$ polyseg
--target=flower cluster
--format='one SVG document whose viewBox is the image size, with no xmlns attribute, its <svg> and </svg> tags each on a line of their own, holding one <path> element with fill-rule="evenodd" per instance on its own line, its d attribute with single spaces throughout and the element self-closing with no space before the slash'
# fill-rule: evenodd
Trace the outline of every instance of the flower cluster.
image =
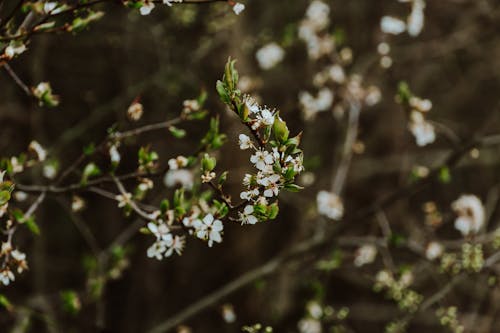
<svg viewBox="0 0 500 333">
<path fill-rule="evenodd" d="M 415 138 L 417 145 L 422 147 L 432 143 L 436 140 L 436 135 L 434 126 L 424 118 L 432 108 L 432 102 L 427 99 L 423 99 L 413 95 L 405 81 L 399 84 L 398 101 L 408 110 L 410 119 L 408 124 L 408 128 Z"/>
<path fill-rule="evenodd" d="M 409 288 L 413 282 L 414 278 L 412 272 L 407 270 L 401 273 L 398 279 L 390 272 L 386 270 L 379 271 L 375 278 L 374 290 L 378 292 L 379 291 L 385 290 L 387 296 L 397 302 L 400 309 L 410 312 L 415 312 L 423 299 L 423 296 Z"/>
<path fill-rule="evenodd" d="M 15 276 L 13 270 L 20 274 L 28 268 L 26 260 L 26 255 L 22 252 L 16 249 L 13 249 L 12 244 L 8 241 L 3 243 L 2 243 L 0 251 L 0 283 L 6 286 L 15 280 Z"/>
<path fill-rule="evenodd" d="M 400 34 L 407 31 L 410 36 L 415 37 L 419 35 L 423 29 L 424 25 L 425 17 L 424 13 L 425 5 L 425 0 L 397 0 L 400 2 L 405 2 L 411 4 L 411 10 L 405 21 L 399 18 L 391 16 L 385 16 L 381 18 L 380 25 L 381 29 L 384 33 L 396 35 Z"/>
<path fill-rule="evenodd" d="M 313 84 L 317 90 L 317 94 L 306 91 L 301 91 L 298 96 L 300 105 L 306 120 L 313 120 L 319 112 L 333 111 L 335 116 L 342 116 L 351 103 L 355 101 L 363 105 L 371 106 L 378 103 L 382 97 L 378 88 L 374 86 L 364 87 L 362 77 L 358 75 L 348 75 L 345 68 L 352 63 L 352 50 L 346 46 L 338 50 L 335 43 L 337 37 L 328 31 L 330 23 L 330 7 L 325 3 L 319 0 L 314 0 L 309 6 L 299 28 L 299 38 L 305 42 L 310 60 L 317 61 L 327 59 L 326 65 L 321 61 L 321 68 L 313 75 Z"/>
</svg>

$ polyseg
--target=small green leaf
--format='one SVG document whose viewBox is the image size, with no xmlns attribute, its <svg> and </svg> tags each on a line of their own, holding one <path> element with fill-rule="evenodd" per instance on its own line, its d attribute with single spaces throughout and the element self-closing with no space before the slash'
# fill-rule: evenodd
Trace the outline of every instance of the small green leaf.
<svg viewBox="0 0 500 333">
<path fill-rule="evenodd" d="M 176 138 L 181 139 L 179 138 L 184 138 L 186 135 L 186 131 L 182 129 L 177 128 L 173 126 L 170 126 L 168 129 L 172 135 Z"/>
</svg>

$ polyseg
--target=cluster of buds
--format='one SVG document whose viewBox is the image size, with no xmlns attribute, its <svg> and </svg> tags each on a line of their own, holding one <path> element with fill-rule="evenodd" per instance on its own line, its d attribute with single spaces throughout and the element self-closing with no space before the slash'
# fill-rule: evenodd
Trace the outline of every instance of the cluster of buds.
<svg viewBox="0 0 500 333">
<path fill-rule="evenodd" d="M 314 300 L 307 303 L 305 316 L 298 322 L 298 329 L 300 333 L 322 332 L 323 324 L 330 326 L 331 331 L 343 331 L 344 328 L 341 323 L 343 321 L 349 316 L 349 310 L 347 307 L 343 307 L 337 310 L 330 306 L 324 306 L 317 301 Z"/>
<path fill-rule="evenodd" d="M 425 0 L 399 0 L 399 2 L 405 2 L 411 4 L 411 10 L 405 21 L 397 17 L 389 16 L 383 16 L 380 22 L 381 31 L 387 34 L 398 35 L 406 31 L 407 31 L 410 36 L 415 37 L 419 35 L 423 29 L 424 25 L 425 18 L 424 14 L 425 4 Z"/>
<path fill-rule="evenodd" d="M 385 290 L 388 297 L 397 302 L 400 309 L 412 313 L 416 311 L 423 299 L 423 296 L 419 294 L 415 291 L 409 288 L 413 282 L 413 274 L 409 271 L 405 271 L 400 274 L 399 279 L 396 279 L 392 273 L 386 270 L 382 270 L 377 274 L 375 279 L 374 290 L 378 292 Z"/>
<path fill-rule="evenodd" d="M 32 93 L 35 98 L 39 101 L 39 105 L 42 106 L 50 107 L 54 107 L 58 106 L 60 101 L 59 96 L 53 94 L 51 86 L 49 82 L 40 82 L 36 87 L 32 88 Z"/>
<path fill-rule="evenodd" d="M 410 121 L 409 119 L 408 128 L 415 138 L 417 145 L 421 147 L 433 143 L 436 139 L 436 134 L 434 126 L 430 122 L 426 120 L 426 116 L 432 108 L 432 103 L 430 100 L 417 97 L 412 94 L 409 87 L 404 81 L 399 84 L 397 101 L 402 104 L 409 113 Z"/>
<path fill-rule="evenodd" d="M 461 325 L 459 321 L 457 316 L 458 312 L 457 307 L 452 306 L 447 308 L 441 307 L 436 311 L 436 315 L 439 319 L 440 324 L 445 327 L 449 329 L 454 333 L 463 333 L 465 329 L 463 325 Z"/>
</svg>

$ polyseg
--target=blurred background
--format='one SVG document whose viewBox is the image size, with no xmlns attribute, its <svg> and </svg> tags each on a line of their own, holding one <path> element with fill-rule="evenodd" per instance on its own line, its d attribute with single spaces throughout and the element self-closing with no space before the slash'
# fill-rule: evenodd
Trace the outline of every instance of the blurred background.
<svg viewBox="0 0 500 333">
<path fill-rule="evenodd" d="M 249 91 L 267 105 L 278 108 L 294 134 L 302 131 L 307 173 L 306 189 L 299 193 L 285 193 L 280 200 L 280 214 L 276 221 L 249 226 L 229 225 L 224 232 L 224 242 L 210 249 L 201 242 L 190 238 L 183 255 L 159 262 L 145 256 L 150 239 L 138 233 L 123 247 L 126 268 L 104 288 L 102 299 L 84 305 L 78 315 L 65 312 L 60 291 L 88 289 L 88 272 L 92 254 L 75 225 L 75 218 L 87 225 L 103 249 L 135 218 L 126 218 L 116 205 L 93 194 L 82 194 L 88 209 L 76 215 L 70 211 L 71 197 L 51 195 L 37 213 L 41 235 L 17 234 L 16 243 L 27 251 L 30 267 L 9 289 L 0 290 L 15 303 L 37 309 L 31 316 L 13 315 L 0 310 L 0 331 L 22 327 L 26 316 L 30 318 L 29 332 L 94 332 L 97 311 L 104 319 L 106 332 L 144 332 L 204 296 L 311 235 L 320 218 L 316 211 L 316 192 L 330 186 L 332 172 L 338 164 L 346 129 L 345 118 L 325 111 L 312 120 L 305 121 L 297 97 L 302 90 L 313 90 L 312 79 L 318 68 L 318 62 L 311 61 L 296 31 L 310 1 L 303 0 L 285 1 L 248 0 L 245 11 L 237 17 L 226 3 L 199 5 L 158 6 L 148 17 L 115 4 L 101 6 L 107 15 L 83 33 L 39 35 L 32 40 L 28 52 L 9 64 L 28 85 L 49 80 L 56 94 L 61 96 L 61 104 L 53 109 L 38 108 L 3 70 L 0 74 L 0 156 L 18 155 L 36 138 L 63 167 L 75 160 L 87 144 L 101 142 L 111 125 L 123 130 L 135 127 L 127 119 L 126 109 L 138 96 L 145 109 L 140 125 L 171 119 L 180 113 L 183 101 L 197 97 L 202 89 L 208 92 L 207 110 L 221 116 L 222 130 L 228 134 L 228 143 L 223 147 L 218 167 L 231 171 L 228 191 L 237 197 L 248 155 L 237 148 L 237 137 L 243 130 L 237 118 L 225 110 L 214 90 L 228 56 L 237 59 L 237 69 L 250 83 Z M 378 86 L 382 96 L 380 103 L 362 110 L 359 129 L 358 148 L 351 163 L 343 196 L 346 212 L 355 212 L 406 185 L 415 165 L 432 167 L 440 164 L 449 152 L 478 133 L 489 134 L 499 133 L 500 51 L 500 5 L 495 0 L 456 0 L 428 1 L 425 10 L 425 27 L 419 36 L 389 36 L 381 32 L 380 19 L 386 15 L 406 17 L 409 8 L 399 1 L 326 1 L 331 8 L 331 32 L 338 36 L 337 47 L 349 47 L 354 55 L 346 73 L 362 75 L 364 84 Z M 289 263 L 270 276 L 256 281 L 207 308 L 184 324 L 196 332 L 239 332 L 242 326 L 259 322 L 273 327 L 275 332 L 297 332 L 307 301 L 318 298 L 334 308 L 349 307 L 346 332 L 383 332 L 387 324 L 402 314 L 394 303 L 373 290 L 371 281 L 381 266 L 381 259 L 361 269 L 351 264 L 356 247 L 348 246 L 340 250 L 343 260 L 334 270 L 318 270 L 316 263 L 330 253 L 311 253 Z M 450 183 L 435 182 L 384 210 L 394 234 L 426 242 L 423 204 L 431 200 L 444 214 L 443 225 L 436 233 L 445 239 L 460 239 L 454 230 L 449 205 L 462 193 L 474 193 L 485 200 L 496 196 L 500 177 L 497 145 L 465 157 L 450 173 Z M 498 291 L 490 293 L 485 285 L 489 272 L 463 281 L 445 300 L 489 323 L 487 327 L 476 317 L 477 328 L 469 332 L 499 332 Z M 136 168 L 136 150 L 142 144 L 149 143 L 160 155 L 162 166 L 172 157 L 193 152 L 205 129 L 206 121 L 186 125 L 187 137 L 176 141 L 165 131 L 148 134 L 124 147 L 122 171 Z M 434 105 L 428 116 L 443 132 L 432 145 L 418 148 L 408 130 L 408 116 L 395 99 L 399 81 L 406 81 L 417 96 L 430 99 Z M 285 52 L 284 60 L 270 70 L 261 69 L 255 52 L 270 42 L 277 42 Z M 446 332 L 431 309 L 418 314 L 408 327 L 408 332 Z M 338 237 L 382 234 L 372 216 L 344 227 Z M 447 278 L 434 272 L 416 277 L 418 290 L 427 297 Z M 393 254 L 396 265 L 414 265 L 423 259 L 396 247 Z M 382 69 L 377 47 L 383 41 L 391 45 L 392 67 Z M 24 184 L 47 184 L 37 169 L 21 177 Z M 171 190 L 156 185 L 149 200 L 155 204 Z M 492 228 L 499 219 L 495 200 L 491 208 Z M 222 316 L 231 308 L 237 319 L 228 324 Z M 45 312 L 55 324 L 46 325 Z"/>
</svg>

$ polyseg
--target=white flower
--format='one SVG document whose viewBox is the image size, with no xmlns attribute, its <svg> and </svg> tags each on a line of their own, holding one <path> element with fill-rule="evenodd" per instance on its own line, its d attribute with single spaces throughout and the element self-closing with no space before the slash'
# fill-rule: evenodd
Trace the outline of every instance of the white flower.
<svg viewBox="0 0 500 333">
<path fill-rule="evenodd" d="M 343 204 L 341 198 L 336 194 L 325 191 L 320 191 L 317 195 L 317 207 L 319 213 L 326 216 L 331 219 L 335 220 L 339 220 L 343 217 L 344 209 Z"/>
<path fill-rule="evenodd" d="M 17 157 L 11 157 L 10 161 L 12 168 L 12 173 L 16 174 L 17 173 L 23 172 L 24 168 L 24 165 L 20 163 Z"/>
<path fill-rule="evenodd" d="M 42 162 L 46 159 L 47 155 L 46 151 L 45 150 L 38 142 L 33 140 L 33 141 L 30 142 L 28 149 L 29 149 L 35 152 L 37 155 L 38 160 Z"/>
<path fill-rule="evenodd" d="M 425 255 L 428 260 L 434 260 L 441 256 L 444 252 L 444 248 L 440 243 L 436 242 L 430 242 L 427 246 L 425 251 Z"/>
<path fill-rule="evenodd" d="M 380 23 L 381 29 L 384 33 L 392 34 L 397 35 L 403 33 L 406 29 L 406 23 L 400 19 L 394 17 L 388 16 L 383 16 Z"/>
<path fill-rule="evenodd" d="M 132 194 L 130 193 L 125 193 L 124 195 L 120 194 L 115 196 L 115 200 L 119 201 L 118 202 L 118 207 L 121 208 L 126 206 L 130 203 L 132 198 Z"/>
<path fill-rule="evenodd" d="M 175 186 L 178 184 L 187 189 L 191 190 L 194 184 L 194 176 L 192 172 L 188 170 L 183 169 L 179 170 L 170 170 L 165 174 L 164 181 L 165 186 L 170 188 Z"/>
<path fill-rule="evenodd" d="M 17 250 L 13 250 L 10 254 L 14 260 L 19 261 L 24 261 L 26 258 L 26 254 L 16 249 Z"/>
<path fill-rule="evenodd" d="M 274 159 L 272 155 L 267 151 L 263 150 L 258 150 L 250 157 L 250 161 L 254 164 L 256 168 L 260 170 L 264 170 L 267 169 L 267 165 L 271 165 L 274 163 Z"/>
<path fill-rule="evenodd" d="M 236 320 L 237 319 L 233 306 L 229 304 L 224 304 L 222 307 L 222 316 L 225 322 L 228 323 L 234 323 Z"/>
<path fill-rule="evenodd" d="M 162 221 L 161 220 L 158 224 L 151 222 L 148 223 L 147 226 L 151 233 L 156 236 L 157 240 L 162 240 L 166 242 L 167 244 L 171 244 L 173 241 L 173 237 L 167 225 Z"/>
<path fill-rule="evenodd" d="M 10 282 L 15 280 L 15 277 L 11 270 L 7 267 L 8 268 L 4 268 L 1 272 L 0 270 L 0 281 L 3 285 L 7 286 L 11 283 Z"/>
<path fill-rule="evenodd" d="M 436 138 L 435 130 L 433 125 L 425 120 L 421 112 L 413 111 L 411 114 L 411 119 L 409 124 L 409 128 L 416 140 L 417 146 L 424 146 L 434 142 Z"/>
<path fill-rule="evenodd" d="M 143 114 L 144 110 L 143 111 L 143 106 L 141 103 L 137 102 L 133 102 L 129 107 L 127 110 L 127 115 L 129 119 L 133 121 L 137 121 L 140 120 Z"/>
<path fill-rule="evenodd" d="M 52 15 L 57 14 L 63 10 L 63 6 L 58 6 L 60 5 L 56 2 L 48 2 L 44 4 L 44 8 L 43 9 L 46 14 L 50 14 L 49 13 Z"/>
<path fill-rule="evenodd" d="M 306 11 L 306 19 L 313 24 L 314 29 L 317 31 L 321 30 L 325 28 L 329 25 L 329 21 L 330 7 L 323 2 L 318 0 L 313 0 L 310 4 Z"/>
<path fill-rule="evenodd" d="M 140 7 L 140 14 L 143 15 L 149 15 L 153 9 L 154 9 L 155 5 L 152 1 L 149 1 L 145 3 Z"/>
<path fill-rule="evenodd" d="M 240 149 L 243 150 L 249 149 L 249 148 L 253 147 L 253 144 L 249 136 L 248 136 L 244 134 L 240 134 L 239 136 L 239 140 L 238 144 L 240 145 Z"/>
<path fill-rule="evenodd" d="M 260 114 L 257 114 L 256 118 L 258 120 L 253 124 L 252 128 L 255 130 L 262 126 L 270 126 L 274 124 L 275 118 L 274 113 L 271 111 L 267 109 L 264 109 L 260 110 Z"/>
<path fill-rule="evenodd" d="M 176 255 L 181 255 L 185 245 L 185 237 L 176 235 L 173 239 L 171 245 L 169 245 L 167 250 L 165 253 L 165 257 L 167 257 L 171 256 L 174 252 L 178 254 Z"/>
<path fill-rule="evenodd" d="M 253 214 L 254 212 L 254 208 L 252 205 L 248 205 L 244 208 L 243 212 L 239 212 L 239 221 L 240 219 L 242 225 L 245 224 L 255 224 L 259 221 L 258 220 Z"/>
<path fill-rule="evenodd" d="M 233 6 L 233 10 L 236 15 L 238 15 L 245 10 L 245 5 L 241 3 L 237 3 Z"/>
<path fill-rule="evenodd" d="M 185 100 L 183 103 L 183 111 L 185 114 L 189 114 L 200 110 L 200 105 L 198 101 L 196 100 Z"/>
<path fill-rule="evenodd" d="M 73 212 L 77 212 L 82 210 L 85 206 L 85 201 L 80 197 L 75 195 L 74 197 L 73 195 L 72 201 L 71 208 Z"/>
<path fill-rule="evenodd" d="M 1 184 L 4 180 L 4 176 L 6 172 L 5 169 L 4 171 L 0 171 L 0 182 Z"/>
<path fill-rule="evenodd" d="M 407 28 L 409 36 L 416 36 L 420 34 L 423 28 L 424 24 L 424 14 L 425 2 L 422 0 L 413 0 L 412 6 L 412 10 L 410 14 L 407 19 Z"/>
<path fill-rule="evenodd" d="M 15 192 L 14 193 L 14 199 L 15 197 L 16 201 L 21 202 L 25 201 L 28 197 L 28 194 L 25 192 L 21 191 L 17 191 Z"/>
<path fill-rule="evenodd" d="M 163 0 L 163 4 L 165 4 L 170 7 L 172 6 L 172 3 L 181 3 L 184 1 L 182 0 Z"/>
<path fill-rule="evenodd" d="M 119 164 L 121 157 L 116 145 L 112 145 L 109 149 L 109 152 L 111 163 L 115 165 Z"/>
<path fill-rule="evenodd" d="M 360 267 L 366 264 L 370 264 L 371 263 L 375 260 L 377 253 L 377 248 L 373 245 L 369 244 L 361 246 L 355 253 L 354 265 L 358 267 Z"/>
<path fill-rule="evenodd" d="M 322 332 L 322 328 L 321 323 L 319 320 L 311 318 L 305 318 L 300 320 L 298 324 L 298 328 L 300 333 L 320 333 Z"/>
<path fill-rule="evenodd" d="M 43 167 L 43 175 L 48 179 L 54 179 L 57 175 L 57 168 L 55 164 L 53 163 L 48 163 L 50 164 L 45 164 Z"/>
<path fill-rule="evenodd" d="M 196 235 L 198 238 L 208 240 L 208 246 L 212 248 L 213 242 L 220 243 L 222 242 L 221 234 L 223 230 L 223 225 L 221 221 L 214 218 L 213 214 L 208 214 L 201 220 L 198 219 L 193 222 L 193 226 L 196 232 Z"/>
<path fill-rule="evenodd" d="M 205 173 L 201 175 L 201 179 L 202 183 L 208 183 L 212 181 L 216 176 L 216 174 L 217 173 L 213 172 L 206 171 Z"/>
<path fill-rule="evenodd" d="M 150 258 L 155 258 L 160 261 L 163 257 L 163 253 L 167 250 L 167 245 L 165 241 L 157 241 L 151 245 L 148 249 L 147 252 L 147 256 Z"/>
<path fill-rule="evenodd" d="M 185 157 L 181 155 L 182 156 L 179 156 L 174 159 L 170 159 L 168 162 L 168 163 L 170 170 L 176 170 L 184 167 L 187 166 L 188 162 L 188 159 Z"/>
<path fill-rule="evenodd" d="M 316 301 L 310 301 L 306 306 L 307 311 L 310 316 L 315 319 L 320 319 L 323 314 L 323 309 L 321 305 Z"/>
<path fill-rule="evenodd" d="M 455 228 L 461 232 L 464 237 L 470 234 L 479 232 L 485 221 L 485 213 L 484 208 L 481 201 L 477 196 L 473 195 L 463 195 L 458 199 L 452 203 L 452 208 L 458 216 L 455 222 Z"/>
<path fill-rule="evenodd" d="M 255 189 L 247 191 L 244 191 L 240 193 L 240 198 L 243 200 L 250 200 L 259 195 L 260 193 L 258 189 L 256 187 Z"/>
<path fill-rule="evenodd" d="M 9 59 L 11 59 L 15 57 L 17 55 L 19 55 L 23 53 L 27 50 L 26 46 L 22 43 L 16 42 L 12 42 L 5 48 L 4 52 L 5 56 Z"/>
<path fill-rule="evenodd" d="M 340 65 L 336 64 L 334 65 L 329 67 L 328 72 L 329 76 L 333 82 L 340 83 L 340 84 L 345 82 L 346 78 L 346 76 L 344 70 Z"/>
<path fill-rule="evenodd" d="M 285 53 L 283 49 L 278 44 L 273 42 L 266 45 L 257 51 L 256 58 L 258 62 L 260 67 L 265 70 L 268 70 L 274 67 L 284 59 Z"/>
</svg>

